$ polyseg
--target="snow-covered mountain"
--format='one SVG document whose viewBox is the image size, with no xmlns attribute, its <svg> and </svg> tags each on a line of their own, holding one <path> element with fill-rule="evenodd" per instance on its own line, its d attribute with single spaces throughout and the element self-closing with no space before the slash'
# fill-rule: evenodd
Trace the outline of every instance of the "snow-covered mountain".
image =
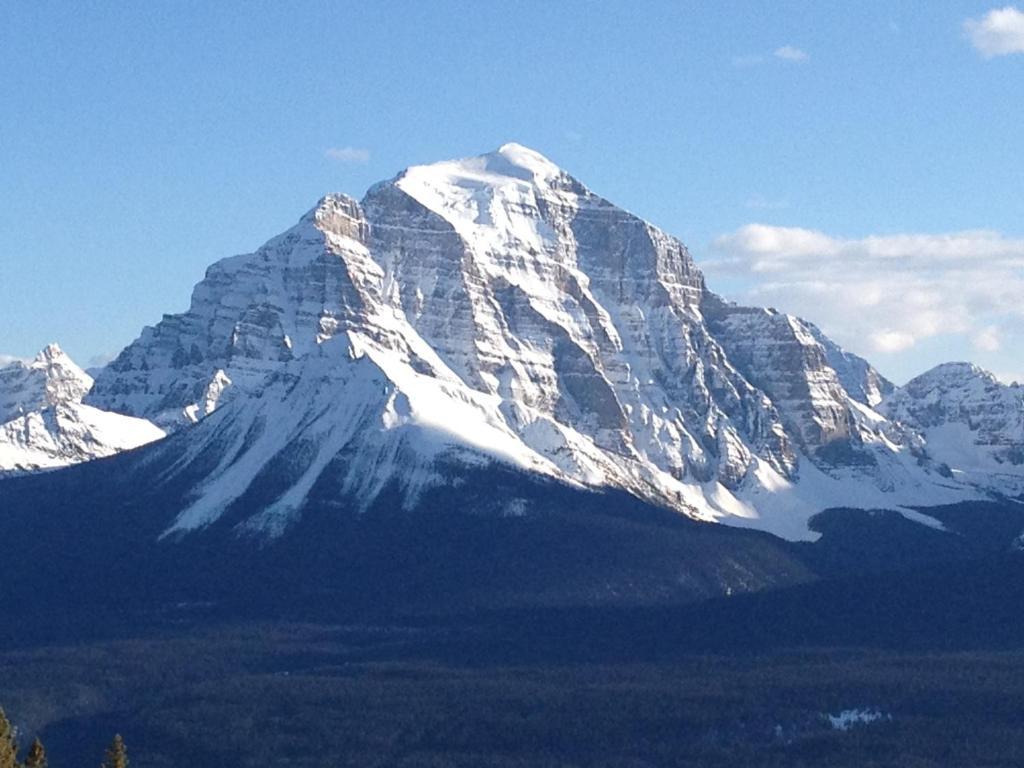
<svg viewBox="0 0 1024 768">
<path fill-rule="evenodd" d="M 1018 384 L 1004 385 L 991 374 L 969 363 L 946 363 L 920 375 L 889 395 L 880 408 L 889 417 L 900 421 L 919 432 L 924 438 L 929 455 L 946 466 L 951 476 L 984 487 L 999 488 L 1012 495 L 1024 495 L 1024 387 Z"/>
<path fill-rule="evenodd" d="M 215 263 L 194 290 L 190 309 L 149 328 L 100 373 L 85 402 L 180 431 L 165 451 L 175 451 L 169 476 L 200 477 L 171 530 L 193 531 L 232 511 L 242 529 L 278 534 L 296 520 L 314 486 L 330 481 L 359 509 L 385 490 L 399 489 L 404 505 L 412 508 L 424 487 L 457 481 L 459 469 L 495 462 L 582 486 L 619 488 L 697 518 L 763 528 L 790 538 L 805 538 L 809 516 L 829 506 L 889 507 L 937 504 L 977 497 L 987 490 L 949 473 L 947 457 L 934 457 L 917 421 L 892 419 L 893 387 L 865 361 L 842 350 L 811 324 L 773 311 L 735 306 L 711 292 L 683 243 L 602 198 L 535 151 L 511 143 L 488 155 L 412 168 L 371 188 L 361 201 L 330 194 L 293 227 L 254 252 Z"/>
<path fill-rule="evenodd" d="M 16 361 L 0 369 L 0 474 L 55 468 L 106 456 L 151 442 L 164 436 L 164 432 L 146 420 L 104 411 L 80 402 L 93 385 L 93 379 L 80 368 L 54 343 L 41 351 L 35 359 L 27 363 Z"/>
</svg>

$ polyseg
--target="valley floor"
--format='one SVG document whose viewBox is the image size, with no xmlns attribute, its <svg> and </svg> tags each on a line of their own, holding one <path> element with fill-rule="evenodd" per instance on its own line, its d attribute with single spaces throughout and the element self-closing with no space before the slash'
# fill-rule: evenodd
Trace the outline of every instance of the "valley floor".
<svg viewBox="0 0 1024 768">
<path fill-rule="evenodd" d="M 549 637 L 533 645 L 523 632 L 510 641 L 500 619 L 479 623 L 407 623 L 401 626 L 341 626 L 245 621 L 218 624 L 158 621 L 144 630 L 103 632 L 74 644 L 39 644 L 0 651 L 0 700 L 27 738 L 41 733 L 55 768 L 88 764 L 117 730 L 125 736 L 134 765 L 142 768 L 260 766 L 591 766 L 640 768 L 646 766 L 1018 766 L 1024 763 L 1024 650 L 935 651 L 878 649 L 774 650 L 767 652 L 693 653 L 662 642 L 639 642 L 624 654 L 615 641 L 588 640 L 585 622 L 562 640 L 578 644 L 580 654 L 548 652 Z"/>
</svg>

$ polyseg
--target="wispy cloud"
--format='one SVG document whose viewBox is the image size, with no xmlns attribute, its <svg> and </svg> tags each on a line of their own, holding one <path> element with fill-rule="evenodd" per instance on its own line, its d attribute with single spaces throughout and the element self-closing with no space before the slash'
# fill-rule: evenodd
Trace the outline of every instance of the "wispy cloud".
<svg viewBox="0 0 1024 768">
<path fill-rule="evenodd" d="M 745 207 L 754 210 L 782 210 L 789 207 L 788 201 L 784 200 L 775 200 L 767 199 L 760 195 L 753 195 L 744 202 Z"/>
<path fill-rule="evenodd" d="M 107 352 L 94 355 L 88 359 L 86 364 L 88 368 L 100 368 L 105 366 L 114 360 L 118 355 L 118 353 L 112 352 Z"/>
<path fill-rule="evenodd" d="M 12 355 L 4 354 L 0 354 L 0 367 L 8 365 L 14 362 L 26 362 L 28 361 L 24 358 Z"/>
<path fill-rule="evenodd" d="M 796 47 L 789 45 L 784 45 L 774 50 L 773 54 L 776 58 L 791 62 L 802 62 L 807 61 L 810 57 L 806 52 Z"/>
<path fill-rule="evenodd" d="M 734 67 L 742 68 L 755 66 L 763 63 L 765 59 L 764 55 L 754 54 L 748 55 L 740 55 L 732 57 L 732 63 Z"/>
<path fill-rule="evenodd" d="M 809 54 L 801 49 L 791 45 L 782 45 L 769 53 L 760 53 L 746 54 L 733 56 L 731 60 L 734 67 L 741 68 L 755 67 L 769 62 L 773 59 L 789 63 L 801 63 L 809 60 Z"/>
<path fill-rule="evenodd" d="M 993 231 L 970 231 L 941 234 L 896 234 L 849 239 L 803 228 L 750 224 L 713 241 L 713 258 L 703 264 L 713 286 L 715 279 L 742 278 L 749 286 L 743 299 L 758 304 L 769 304 L 815 321 L 845 345 L 867 352 L 893 353 L 907 350 L 927 338 L 958 334 L 982 352 L 996 352 L 1006 344 L 1002 328 L 1019 326 L 1024 315 L 1024 240 L 1007 238 Z"/>
<path fill-rule="evenodd" d="M 346 146 L 344 147 L 333 147 L 326 150 L 324 155 L 328 158 L 341 163 L 352 164 L 364 164 L 370 161 L 370 153 L 369 149 Z"/>
<path fill-rule="evenodd" d="M 873 333 L 870 337 L 874 349 L 879 352 L 892 353 L 896 353 L 904 351 L 914 346 L 916 342 L 915 336 L 907 332 L 888 329 L 883 329 Z"/>
<path fill-rule="evenodd" d="M 1017 53 L 1024 53 L 1024 13 L 1012 5 L 992 10 L 980 18 L 964 20 L 963 29 L 974 48 L 985 58 L 990 58 Z"/>
<path fill-rule="evenodd" d="M 999 327 L 995 325 L 989 325 L 979 330 L 973 337 L 972 342 L 977 350 L 988 352 L 998 352 L 1002 347 L 1002 341 Z"/>
</svg>

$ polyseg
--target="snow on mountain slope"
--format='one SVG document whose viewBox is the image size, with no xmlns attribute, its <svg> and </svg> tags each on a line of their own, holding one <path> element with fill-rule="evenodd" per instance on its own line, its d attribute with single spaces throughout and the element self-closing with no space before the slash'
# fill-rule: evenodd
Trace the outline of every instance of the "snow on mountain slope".
<svg viewBox="0 0 1024 768">
<path fill-rule="evenodd" d="M 833 341 L 824 335 L 818 327 L 802 319 L 801 322 L 805 328 L 822 347 L 828 365 L 835 370 L 837 377 L 849 396 L 858 402 L 873 408 L 895 389 L 894 385 L 886 379 L 865 360 L 843 349 Z"/>
<path fill-rule="evenodd" d="M 442 480 L 436 472 L 436 457 L 449 452 L 462 452 L 464 460 L 478 464 L 483 454 L 529 471 L 556 474 L 555 468 L 527 450 L 505 426 L 492 403 L 470 392 L 461 392 L 442 378 L 420 374 L 399 362 L 397 377 L 387 375 L 387 355 L 379 350 L 359 349 L 361 342 L 343 332 L 326 341 L 300 362 L 291 363 L 269 379 L 260 395 L 242 407 L 220 409 L 191 430 L 173 472 L 203 458 L 208 451 L 219 463 L 168 533 L 191 530 L 207 524 L 248 493 L 253 485 L 272 487 L 274 492 L 259 504 L 242 506 L 252 514 L 240 525 L 244 529 L 281 531 L 325 469 L 340 457 L 340 484 L 347 495 L 367 505 L 394 479 L 400 483 L 406 503 L 412 505 L 421 489 Z M 281 483 L 282 472 L 290 481 Z"/>
<path fill-rule="evenodd" d="M 109 455 L 154 441 L 164 436 L 164 432 L 147 421 L 101 410 L 80 403 L 93 384 L 92 378 L 76 365 L 56 344 L 47 347 L 30 363 L 16 362 L 0 369 L 0 473 L 50 469 Z"/>
<path fill-rule="evenodd" d="M 254 252 L 216 262 L 196 287 L 188 313 L 163 317 L 100 373 L 86 403 L 153 421 L 187 435 L 177 469 L 208 468 L 172 531 L 194 530 L 227 513 L 243 515 L 242 528 L 280 534 L 300 511 L 311 487 L 332 476 L 362 504 L 395 481 L 410 505 L 423 484 L 448 482 L 441 467 L 495 460 L 581 485 L 617 487 L 698 518 L 766 528 L 791 538 L 808 537 L 807 518 L 824 508 L 858 501 L 875 506 L 953 502 L 978 493 L 938 472 L 915 435 L 872 409 L 889 386 L 867 363 L 837 348 L 812 326 L 779 313 L 735 307 L 712 295 L 683 243 L 603 199 L 536 152 L 512 143 L 481 157 L 414 167 L 370 189 L 361 203 L 343 195 L 328 195 L 294 227 Z"/>
<path fill-rule="evenodd" d="M 968 363 L 946 363 L 922 374 L 888 396 L 880 409 L 890 417 L 917 429 L 923 436 L 928 453 L 948 467 L 952 475 L 962 481 L 988 488 L 997 488 L 1011 495 L 1024 495 L 1024 386 L 1004 385 L 990 373 Z"/>
</svg>

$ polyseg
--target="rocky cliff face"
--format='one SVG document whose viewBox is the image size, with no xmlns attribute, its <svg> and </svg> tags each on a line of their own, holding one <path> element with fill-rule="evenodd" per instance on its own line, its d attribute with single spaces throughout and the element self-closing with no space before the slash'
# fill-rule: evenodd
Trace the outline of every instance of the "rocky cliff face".
<svg viewBox="0 0 1024 768">
<path fill-rule="evenodd" d="M 761 527 L 792 537 L 807 536 L 806 518 L 830 505 L 888 506 L 953 501 L 977 492 L 949 478 L 921 447 L 921 438 L 873 409 L 891 387 L 864 361 L 839 349 L 810 324 L 772 311 L 734 307 L 711 293 L 684 245 L 650 224 L 599 197 L 545 158 L 513 143 L 484 156 L 413 168 L 370 189 L 361 203 L 342 195 L 327 196 L 294 227 L 253 253 L 218 261 L 195 288 L 188 313 L 163 317 L 100 374 L 86 402 L 179 430 L 194 422 L 175 465 L 180 473 L 204 467 L 190 506 L 175 523 L 176 532 L 202 527 L 230 509 L 255 509 L 241 525 L 248 530 L 283 531 L 301 510 L 310 488 L 330 476 L 360 504 L 396 484 L 406 504 L 414 506 L 418 488 L 449 481 L 453 466 L 497 461 L 580 485 L 617 487 L 695 517 Z"/>
<path fill-rule="evenodd" d="M 106 456 L 159 439 L 164 433 L 145 420 L 107 412 L 82 404 L 81 400 L 92 386 L 93 380 L 55 344 L 47 347 L 30 363 L 16 362 L 0 369 L 0 474 L 50 469 Z"/>
</svg>

